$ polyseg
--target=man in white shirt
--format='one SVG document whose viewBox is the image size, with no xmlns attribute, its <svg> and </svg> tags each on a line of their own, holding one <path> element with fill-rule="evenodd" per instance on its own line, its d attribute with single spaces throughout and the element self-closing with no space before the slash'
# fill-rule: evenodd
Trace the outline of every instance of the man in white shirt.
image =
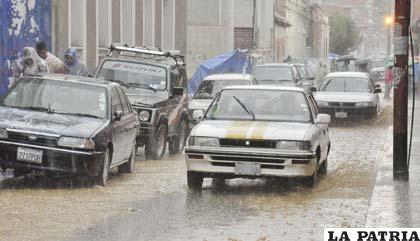
<svg viewBox="0 0 420 241">
<path fill-rule="evenodd" d="M 39 42 L 36 46 L 36 50 L 39 56 L 47 62 L 48 68 L 51 74 L 52 73 L 65 73 L 65 67 L 63 63 L 60 59 L 49 52 L 46 44 L 44 43 L 46 42 Z"/>
</svg>

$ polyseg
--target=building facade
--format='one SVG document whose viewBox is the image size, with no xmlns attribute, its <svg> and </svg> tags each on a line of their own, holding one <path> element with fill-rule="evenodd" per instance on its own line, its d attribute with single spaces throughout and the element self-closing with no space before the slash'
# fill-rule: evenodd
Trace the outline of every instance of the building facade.
<svg viewBox="0 0 420 241">
<path fill-rule="evenodd" d="M 57 56 L 61 57 L 66 49 L 72 47 L 77 49 L 82 61 L 86 63 L 90 73 L 93 73 L 99 61 L 105 54 L 111 43 L 121 43 L 138 46 L 153 46 L 165 49 L 179 49 L 184 55 L 186 52 L 186 14 L 187 0 L 52 0 L 53 21 L 53 51 Z"/>
</svg>

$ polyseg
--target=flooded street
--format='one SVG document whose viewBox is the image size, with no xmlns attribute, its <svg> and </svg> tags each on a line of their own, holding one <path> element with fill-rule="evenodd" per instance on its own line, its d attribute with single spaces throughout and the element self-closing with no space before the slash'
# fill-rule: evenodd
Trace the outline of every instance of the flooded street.
<svg viewBox="0 0 420 241">
<path fill-rule="evenodd" d="M 138 155 L 135 175 L 119 175 L 114 171 L 109 183 L 105 188 L 97 187 L 73 187 L 66 179 L 53 186 L 39 179 L 5 179 L 0 190 L 0 240 L 209 240 L 322 240 L 324 227 L 361 227 L 365 225 L 369 203 L 376 177 L 376 166 L 388 155 L 391 141 L 390 129 L 392 122 L 392 109 L 388 105 L 377 119 L 361 121 L 356 123 L 336 123 L 331 126 L 330 131 L 332 145 L 327 176 L 321 179 L 318 187 L 313 190 L 303 187 L 295 180 L 272 181 L 239 179 L 228 181 L 226 185 L 212 183 L 211 179 L 205 179 L 204 188 L 199 192 L 187 191 L 185 165 L 182 155 L 167 157 L 162 161 L 144 161 L 143 153 Z"/>
</svg>

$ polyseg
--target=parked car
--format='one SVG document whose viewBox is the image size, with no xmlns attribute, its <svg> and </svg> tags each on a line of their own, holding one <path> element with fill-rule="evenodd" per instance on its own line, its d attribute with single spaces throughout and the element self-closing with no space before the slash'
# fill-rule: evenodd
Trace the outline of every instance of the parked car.
<svg viewBox="0 0 420 241">
<path fill-rule="evenodd" d="M 132 108 L 124 92 L 120 86 L 114 83 L 81 77 L 61 75 L 46 75 L 38 77 L 28 77 L 17 81 L 0 102 L 0 162 L 3 168 L 14 168 L 16 176 L 25 174 L 34 170 L 43 172 L 53 176 L 62 174 L 85 175 L 93 178 L 99 186 L 107 183 L 109 168 L 118 167 L 119 172 L 133 173 L 136 153 L 136 137 L 139 131 L 139 123 L 137 114 Z"/>
<path fill-rule="evenodd" d="M 303 88 L 308 91 L 312 91 L 315 86 L 316 86 L 314 82 L 315 78 L 316 77 L 311 76 L 307 68 L 304 64 L 293 64 L 291 65 L 295 66 L 299 73 L 301 77 L 302 85 Z"/>
<path fill-rule="evenodd" d="M 140 146 L 145 146 L 145 154 L 147 159 L 161 159 L 166 151 L 167 143 L 169 143 L 169 153 L 172 154 L 180 153 L 183 149 L 187 137 L 188 127 L 188 98 L 186 89 L 187 83 L 186 71 L 183 56 L 179 55 L 178 51 L 157 51 L 144 48 L 120 46 L 111 46 L 109 53 L 101 62 L 95 73 L 95 78 L 104 79 L 118 83 L 123 87 L 134 109 L 138 112 L 141 124 L 141 130 L 137 141 Z"/>
<path fill-rule="evenodd" d="M 214 98 L 219 91 L 223 88 L 229 86 L 236 85 L 253 85 L 257 84 L 256 80 L 252 75 L 246 74 L 217 74 L 208 76 L 202 81 L 197 91 L 189 102 L 188 111 L 189 109 L 190 125 L 191 127 L 195 125 L 198 120 L 193 118 L 192 113 L 196 110 L 201 110 L 205 111 L 211 103 Z"/>
<path fill-rule="evenodd" d="M 330 145 L 328 126 L 330 119 L 329 115 L 323 114 L 318 114 L 316 103 L 313 97 L 300 88 L 273 86 L 234 86 L 223 89 L 217 96 L 204 115 L 201 110 L 197 110 L 195 115 L 202 115 L 202 121 L 192 129 L 185 149 L 188 186 L 193 189 L 200 188 L 203 182 L 203 178 L 236 178 L 240 177 L 251 178 L 278 177 L 305 177 L 308 185 L 312 186 L 316 185 L 318 173 L 327 174 L 327 161 Z"/>
<path fill-rule="evenodd" d="M 353 116 L 359 117 L 368 116 L 372 117 L 377 116 L 380 110 L 380 102 L 378 94 L 381 90 L 379 85 L 375 85 L 373 81 L 370 79 L 368 74 L 357 72 L 336 72 L 328 75 L 323 79 L 317 91 L 314 95 L 319 107 L 320 112 L 328 114 L 336 118 L 347 118 Z"/>
<path fill-rule="evenodd" d="M 302 87 L 302 83 L 300 74 L 295 66 L 283 63 L 273 63 L 269 64 L 265 64 L 257 65 L 253 68 L 253 73 L 257 81 L 261 85 L 275 85 L 293 87 Z"/>
<path fill-rule="evenodd" d="M 315 78 L 315 83 L 319 83 L 319 79 L 320 80 L 327 75 L 330 71 L 330 67 L 328 61 L 328 60 L 320 58 L 292 58 L 289 63 L 290 64 L 304 64 L 307 68 L 309 72 L 310 76 Z"/>
</svg>

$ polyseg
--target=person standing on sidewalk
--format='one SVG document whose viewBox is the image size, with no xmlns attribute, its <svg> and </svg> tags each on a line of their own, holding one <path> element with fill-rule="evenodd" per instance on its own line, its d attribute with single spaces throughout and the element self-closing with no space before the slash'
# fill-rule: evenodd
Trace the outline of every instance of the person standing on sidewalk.
<svg viewBox="0 0 420 241">
<path fill-rule="evenodd" d="M 37 75 L 43 73 L 48 73 L 49 71 L 47 63 L 42 59 L 39 57 L 34 48 L 30 47 L 25 47 L 22 52 L 21 57 L 16 61 L 14 69 L 14 77 L 16 78 L 20 78 L 24 76 L 33 75 Z"/>
<path fill-rule="evenodd" d="M 50 73 L 59 73 L 63 74 L 65 71 L 65 67 L 63 63 L 60 59 L 49 52 L 46 44 L 44 43 L 46 42 L 39 42 L 36 46 L 36 50 L 39 57 L 46 61 L 49 69 Z"/>
<path fill-rule="evenodd" d="M 79 59 L 77 55 L 77 50 L 74 48 L 69 48 L 65 53 L 64 55 L 66 68 L 67 69 L 66 73 L 71 75 L 84 76 L 88 76 L 88 72 L 86 67 Z"/>
<path fill-rule="evenodd" d="M 384 79 L 385 85 L 385 92 L 384 97 L 385 99 L 389 99 L 391 98 L 390 95 L 392 87 L 392 84 L 394 79 L 393 68 L 393 64 L 389 64 L 386 69 L 385 74 L 385 81 Z"/>
</svg>

